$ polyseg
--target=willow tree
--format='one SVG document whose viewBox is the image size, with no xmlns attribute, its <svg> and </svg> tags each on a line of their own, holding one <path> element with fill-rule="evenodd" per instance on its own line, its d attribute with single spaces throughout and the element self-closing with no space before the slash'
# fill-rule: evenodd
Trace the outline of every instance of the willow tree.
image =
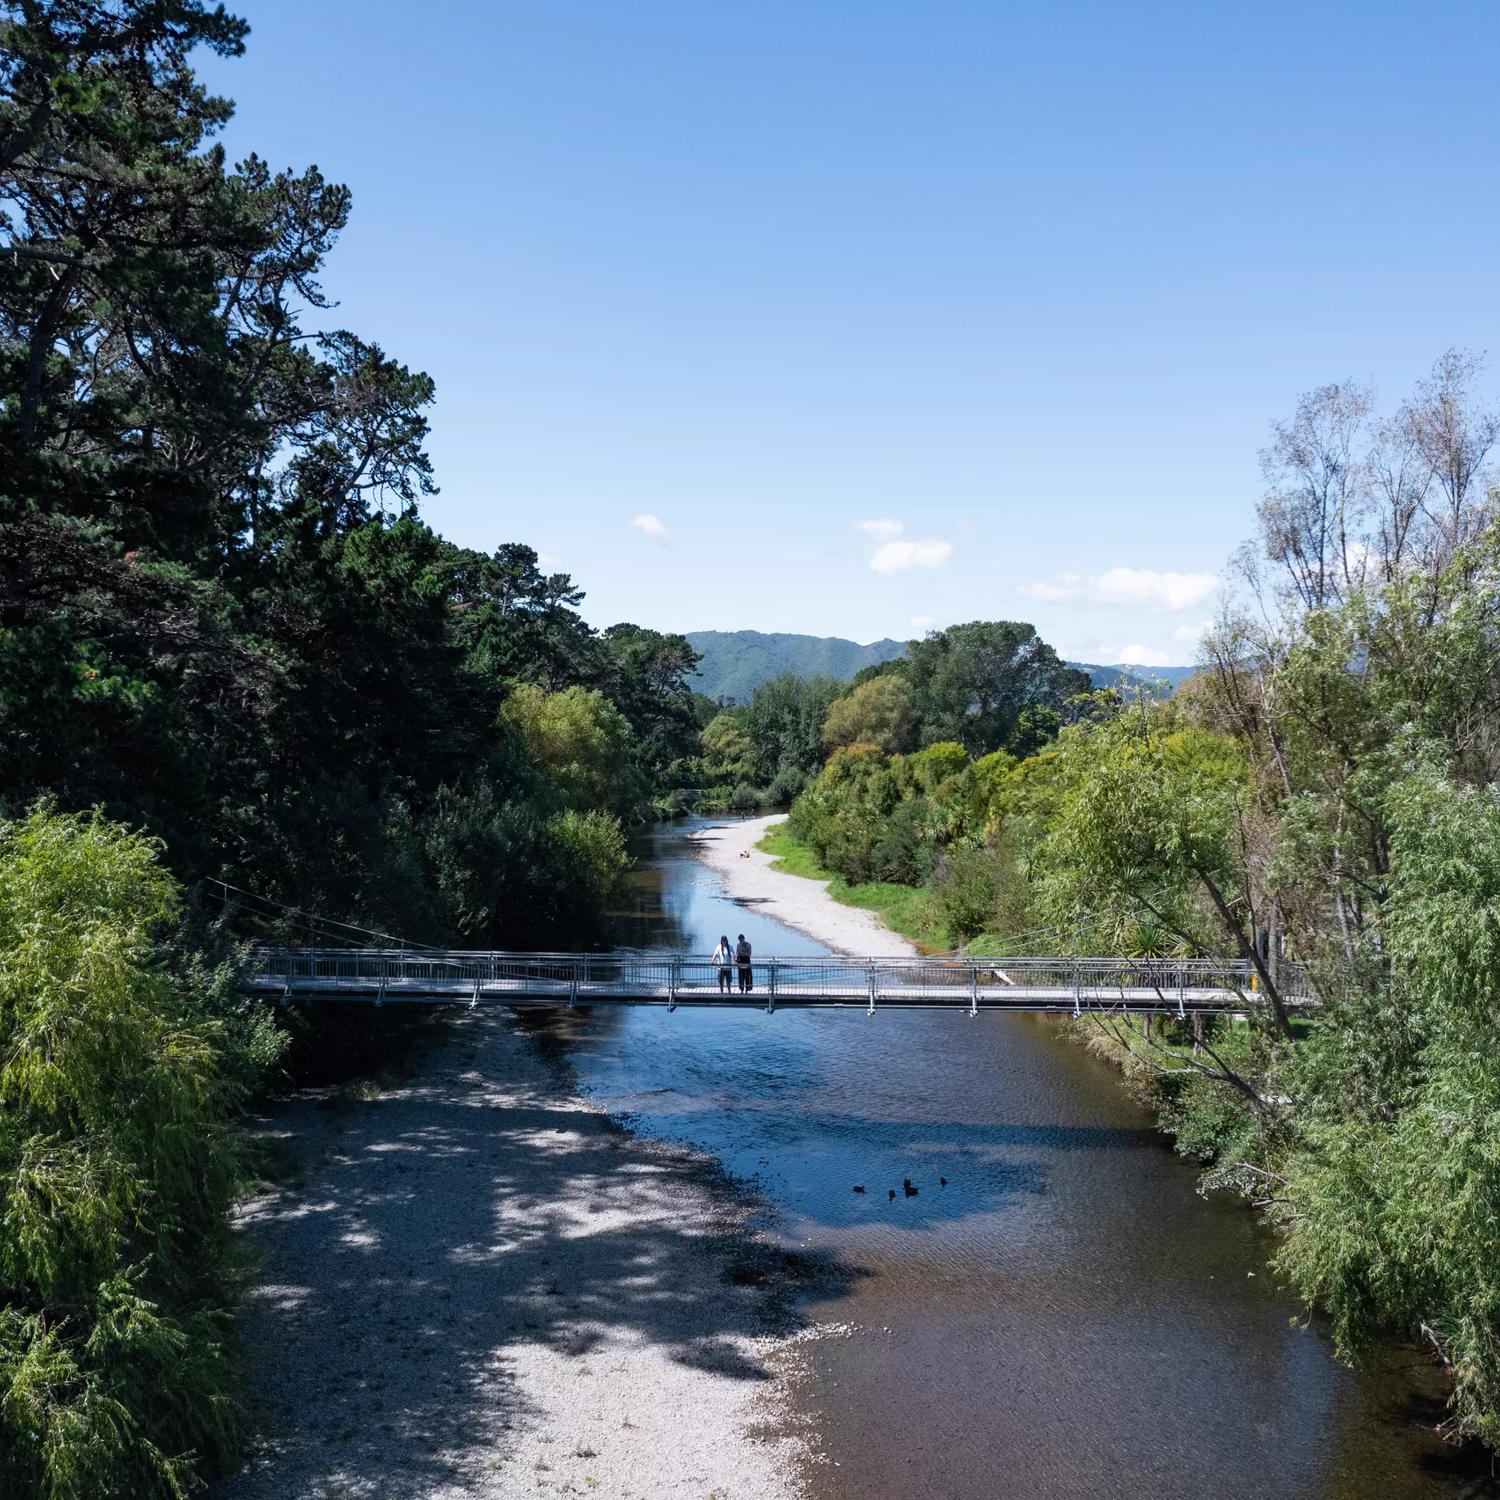
<svg viewBox="0 0 1500 1500">
<path fill-rule="evenodd" d="M 1355 1357 L 1388 1332 L 1415 1332 L 1440 1360 L 1453 1381 L 1452 1429 L 1500 1448 L 1500 1062 L 1494 997 L 1500 992 L 1500 789 L 1457 784 L 1430 752 L 1386 794 L 1394 871 L 1384 917 L 1384 982 L 1349 987 L 1302 1050 L 1291 1077 L 1299 1146 L 1287 1159 L 1275 1208 L 1288 1233 L 1280 1264 L 1302 1291 L 1327 1309 L 1341 1353 Z"/>
<path fill-rule="evenodd" d="M 0 832 L 0 1491 L 66 1500 L 182 1495 L 201 1461 L 213 1465 L 230 1455 L 239 1423 L 229 1354 L 228 1214 L 237 1168 L 228 1116 L 237 1087 L 226 1028 L 159 960 L 154 941 L 177 907 L 177 889 L 152 842 L 99 818 L 40 810 Z"/>
<path fill-rule="evenodd" d="M 903 676 L 888 674 L 874 677 L 854 687 L 830 706 L 823 727 L 823 739 L 830 748 L 872 743 L 888 755 L 910 751 L 915 744 L 919 727 L 914 691 Z"/>
</svg>

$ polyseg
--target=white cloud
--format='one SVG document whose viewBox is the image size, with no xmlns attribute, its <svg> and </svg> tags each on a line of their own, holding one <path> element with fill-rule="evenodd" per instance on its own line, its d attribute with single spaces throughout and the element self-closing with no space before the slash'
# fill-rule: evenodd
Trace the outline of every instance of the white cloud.
<svg viewBox="0 0 1500 1500">
<path fill-rule="evenodd" d="M 935 539 L 903 541 L 888 541 L 877 548 L 870 560 L 870 568 L 878 573 L 891 574 L 917 568 L 937 568 L 947 561 L 953 551 L 952 543 Z"/>
<path fill-rule="evenodd" d="M 910 626 L 915 630 L 924 634 L 935 627 L 936 621 L 933 616 L 925 614 L 916 614 L 910 617 Z"/>
<path fill-rule="evenodd" d="M 1118 654 L 1109 657 L 1109 664 L 1119 664 L 1152 667 L 1161 667 L 1175 664 L 1168 654 L 1140 644 L 1127 644 L 1119 649 Z"/>
<path fill-rule="evenodd" d="M 869 566 L 874 572 L 891 574 L 918 568 L 938 568 L 951 556 L 954 549 L 951 543 L 935 538 L 900 540 L 905 531 L 905 524 L 898 519 L 886 517 L 862 520 L 855 523 L 855 528 L 877 544 L 869 557 Z"/>
<path fill-rule="evenodd" d="M 1212 620 L 1204 620 L 1197 623 L 1178 626 L 1171 633 L 1174 640 L 1195 645 L 1212 629 L 1213 624 Z"/>
<path fill-rule="evenodd" d="M 1153 667 L 1184 664 L 1181 653 L 1173 655 L 1139 642 L 1118 645 L 1118 637 L 1113 640 L 1097 640 L 1075 643 L 1068 649 L 1058 648 L 1067 660 L 1104 665 L 1126 665 Z"/>
<path fill-rule="evenodd" d="M 664 523 L 654 514 L 644 513 L 633 517 L 629 524 L 650 536 L 660 539 L 665 537 L 667 529 Z"/>
<path fill-rule="evenodd" d="M 1116 567 L 1097 575 L 1086 576 L 1071 572 L 1058 573 L 1053 579 L 1019 585 L 1019 592 L 1028 597 L 1047 602 L 1081 602 L 1146 610 L 1156 613 L 1176 612 L 1201 604 L 1218 588 L 1218 575 L 1209 573 L 1189 573 Z"/>
<path fill-rule="evenodd" d="M 540 552 L 537 556 L 537 565 L 540 571 L 546 574 L 551 574 L 564 571 L 562 561 L 554 554 L 547 552 Z"/>
<path fill-rule="evenodd" d="M 1052 580 L 1021 584 L 1017 586 L 1020 593 L 1028 597 L 1047 602 L 1056 602 L 1081 599 L 1085 596 L 1087 582 L 1081 574 L 1064 572 L 1056 575 Z"/>
</svg>

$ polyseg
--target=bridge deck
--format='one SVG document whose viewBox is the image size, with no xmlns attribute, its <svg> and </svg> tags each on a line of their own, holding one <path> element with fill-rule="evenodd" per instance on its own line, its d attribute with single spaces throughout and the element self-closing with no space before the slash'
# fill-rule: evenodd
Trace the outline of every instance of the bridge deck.
<svg viewBox="0 0 1500 1500">
<path fill-rule="evenodd" d="M 254 992 L 290 1004 L 338 1002 L 548 1006 L 619 1004 L 767 1009 L 809 1007 L 916 1008 L 1074 1013 L 1105 1010 L 1178 1015 L 1245 1012 L 1258 1003 L 1250 965 L 1200 960 L 1175 962 L 1034 958 L 978 959 L 958 957 L 870 960 L 775 958 L 755 960 L 751 993 L 739 992 L 737 972 L 724 990 L 715 965 L 695 956 L 651 954 L 537 954 L 382 950 L 260 949 L 248 987 Z"/>
</svg>

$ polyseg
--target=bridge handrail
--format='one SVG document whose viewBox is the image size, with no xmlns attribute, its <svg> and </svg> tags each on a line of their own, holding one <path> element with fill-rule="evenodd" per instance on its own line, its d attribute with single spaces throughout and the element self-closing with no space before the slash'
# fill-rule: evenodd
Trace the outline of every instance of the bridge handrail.
<svg viewBox="0 0 1500 1500">
<path fill-rule="evenodd" d="M 557 984 L 650 983 L 688 987 L 712 984 L 718 967 L 708 955 L 630 949 L 602 952 L 307 947 L 299 948 L 264 946 L 251 949 L 251 959 L 262 977 L 311 978 L 436 979 L 442 970 L 455 979 L 530 979 Z M 953 954 L 865 957 L 774 954 L 754 957 L 755 971 L 776 977 L 778 985 L 813 984 L 846 974 L 852 982 L 867 983 L 871 974 L 893 986 L 931 984 L 1014 982 L 1013 976 L 1046 977 L 1067 988 L 1085 983 L 1166 988 L 1201 986 L 1205 979 L 1229 991 L 1258 989 L 1254 966 L 1247 960 L 1207 958 L 1141 959 L 1039 955 L 1014 956 Z M 1277 985 L 1288 995 L 1312 993 L 1301 965 L 1281 964 Z"/>
<path fill-rule="evenodd" d="M 883 969 L 974 969 L 984 971 L 1007 968 L 1027 970 L 1068 968 L 1080 971 L 1151 974 L 1202 973 L 1250 975 L 1254 970 L 1249 961 L 1220 959 L 1140 960 L 1119 958 L 1028 955 L 1002 956 L 944 954 L 859 957 L 771 954 L 754 956 L 756 967 L 772 964 L 802 968 L 853 969 L 876 965 Z M 471 966 L 487 963 L 514 965 L 537 964 L 567 964 L 594 967 L 627 964 L 658 964 L 674 962 L 714 967 L 709 955 L 645 950 L 589 952 L 486 950 L 427 950 L 266 947 L 252 948 L 251 959 L 262 962 L 379 962 L 410 966 Z"/>
</svg>

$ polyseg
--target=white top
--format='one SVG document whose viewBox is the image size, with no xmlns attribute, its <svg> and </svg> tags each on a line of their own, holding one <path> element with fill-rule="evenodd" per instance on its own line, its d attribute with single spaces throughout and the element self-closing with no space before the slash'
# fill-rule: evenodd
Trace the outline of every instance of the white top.
<svg viewBox="0 0 1500 1500">
<path fill-rule="evenodd" d="M 731 965 L 734 960 L 733 949 L 726 943 L 721 941 L 717 946 L 712 956 L 712 962 L 722 965 Z"/>
</svg>

